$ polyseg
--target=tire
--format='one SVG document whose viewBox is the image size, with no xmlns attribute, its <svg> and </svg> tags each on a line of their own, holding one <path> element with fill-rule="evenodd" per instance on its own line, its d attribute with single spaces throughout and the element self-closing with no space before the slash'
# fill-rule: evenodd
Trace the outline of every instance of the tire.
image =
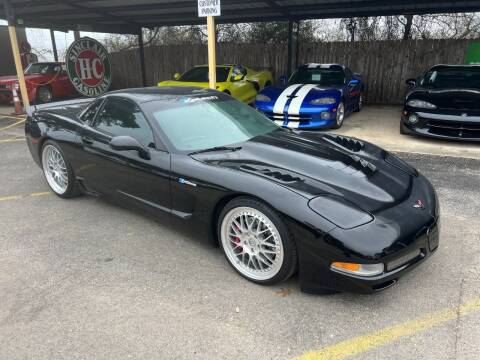
<svg viewBox="0 0 480 360">
<path fill-rule="evenodd" d="M 264 86 L 264 88 L 268 87 L 272 85 L 270 81 L 267 81 Z"/>
<path fill-rule="evenodd" d="M 410 135 L 408 136 L 412 135 L 412 131 L 405 126 L 402 120 L 400 123 L 400 134 L 405 135 Z"/>
<path fill-rule="evenodd" d="M 225 90 L 222 92 L 226 93 L 226 94 L 231 96 L 231 94 L 229 90 Z"/>
<path fill-rule="evenodd" d="M 37 89 L 37 103 L 41 103 L 40 104 L 44 103 L 48 103 L 52 102 L 53 98 L 52 91 L 50 87 L 46 86 L 42 86 Z"/>
<path fill-rule="evenodd" d="M 295 272 L 297 265 L 297 252 L 295 243 L 291 234 L 286 225 L 277 212 L 267 205 L 254 199 L 246 197 L 239 197 L 229 202 L 221 211 L 217 227 L 218 238 L 223 252 L 229 263 L 241 276 L 255 283 L 263 285 L 272 285 L 286 280 Z"/>
<path fill-rule="evenodd" d="M 340 102 L 337 108 L 335 123 L 334 122 L 333 128 L 336 129 L 340 128 L 343 124 L 345 116 L 345 108 L 343 100 L 342 102 Z"/>
<path fill-rule="evenodd" d="M 42 147 L 41 156 L 43 172 L 48 185 L 57 196 L 64 198 L 72 198 L 78 196 L 80 193 L 79 187 L 70 164 L 68 162 L 63 151 L 57 143 L 51 140 L 47 140 Z"/>
<path fill-rule="evenodd" d="M 360 93 L 357 109 L 356 107 L 355 112 L 360 112 L 362 110 L 364 101 L 363 94 L 364 93 Z"/>
</svg>

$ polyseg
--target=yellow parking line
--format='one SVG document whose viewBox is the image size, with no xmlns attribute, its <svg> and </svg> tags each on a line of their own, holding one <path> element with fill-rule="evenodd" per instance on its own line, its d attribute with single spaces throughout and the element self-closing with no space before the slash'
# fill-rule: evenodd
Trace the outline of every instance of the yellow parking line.
<svg viewBox="0 0 480 360">
<path fill-rule="evenodd" d="M 0 143 L 5 143 L 14 142 L 21 141 L 25 141 L 25 137 L 21 137 L 23 138 L 12 138 L 8 139 L 0 140 Z"/>
<path fill-rule="evenodd" d="M 31 197 L 37 197 L 50 195 L 53 193 L 49 192 L 37 192 L 33 193 L 24 195 L 12 195 L 8 196 L 0 197 L 0 202 L 6 201 L 17 200 L 24 198 Z"/>
<path fill-rule="evenodd" d="M 310 351 L 301 356 L 296 358 L 296 360 L 340 360 L 363 353 L 369 350 L 374 349 L 395 341 L 401 338 L 413 335 L 421 331 L 427 330 L 437 325 L 480 310 L 480 297 L 467 303 L 461 304 L 457 307 L 451 308 L 416 319 L 390 327 L 332 345 L 319 350 Z"/>
<path fill-rule="evenodd" d="M 11 128 L 24 122 L 25 122 L 26 119 L 25 118 L 21 120 L 10 125 L 6 126 L 2 128 L 0 128 L 0 132 L 1 131 Z"/>
<path fill-rule="evenodd" d="M 25 119 L 25 116 L 21 115 L 14 115 L 0 114 L 0 118 L 4 118 L 21 119 Z"/>
</svg>

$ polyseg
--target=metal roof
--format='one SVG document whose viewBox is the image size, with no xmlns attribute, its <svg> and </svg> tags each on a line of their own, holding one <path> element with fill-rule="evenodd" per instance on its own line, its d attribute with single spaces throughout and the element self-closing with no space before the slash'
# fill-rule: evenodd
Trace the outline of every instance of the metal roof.
<svg viewBox="0 0 480 360">
<path fill-rule="evenodd" d="M 204 24 L 206 19 L 197 17 L 197 0 L 23 0 L 0 0 L 12 6 L 14 19 L 21 19 L 26 27 L 51 28 L 61 30 L 75 30 L 120 33 L 138 33 L 140 27 Z M 480 11 L 480 0 L 455 1 L 449 0 L 391 0 L 387 1 L 371 0 L 222 0 L 222 15 L 215 20 L 220 23 L 231 23 L 332 18 L 413 14 L 468 12 Z M 0 19 L 7 19 L 6 6 L 0 8 Z"/>
</svg>

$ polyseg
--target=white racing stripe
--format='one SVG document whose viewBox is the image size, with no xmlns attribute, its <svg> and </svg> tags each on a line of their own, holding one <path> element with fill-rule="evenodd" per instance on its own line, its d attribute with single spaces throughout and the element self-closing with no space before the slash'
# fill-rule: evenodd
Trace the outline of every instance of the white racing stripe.
<svg viewBox="0 0 480 360">
<path fill-rule="evenodd" d="M 284 121 L 283 123 L 283 121 L 275 120 L 274 122 L 278 125 L 283 126 Z"/>
<path fill-rule="evenodd" d="M 279 114 L 283 114 L 285 106 L 288 101 L 288 97 L 292 95 L 296 89 L 302 86 L 301 84 L 296 84 L 288 87 L 282 92 L 275 103 L 273 110 L 273 113 Z"/>
<path fill-rule="evenodd" d="M 296 94 L 296 96 L 291 102 L 288 109 L 288 114 L 291 115 L 300 115 L 300 112 L 301 106 L 306 97 L 310 91 L 316 87 L 318 86 L 314 84 L 307 84 L 309 85 L 304 85 Z"/>
<path fill-rule="evenodd" d="M 300 122 L 298 121 L 289 121 L 287 125 L 288 128 L 295 128 L 295 129 L 299 128 Z"/>
</svg>

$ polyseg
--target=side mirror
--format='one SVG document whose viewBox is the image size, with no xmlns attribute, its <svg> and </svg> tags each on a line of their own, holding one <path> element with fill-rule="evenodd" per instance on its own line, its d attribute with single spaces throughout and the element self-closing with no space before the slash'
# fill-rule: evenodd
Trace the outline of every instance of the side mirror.
<svg viewBox="0 0 480 360">
<path fill-rule="evenodd" d="M 173 79 L 176 80 L 178 80 L 181 76 L 181 74 L 177 72 L 173 75 Z"/>
<path fill-rule="evenodd" d="M 112 138 L 109 144 L 112 149 L 119 151 L 136 150 L 141 158 L 148 160 L 151 158 L 149 150 L 142 145 L 134 138 L 130 136 L 117 136 Z"/>
<path fill-rule="evenodd" d="M 236 82 L 239 81 L 243 80 L 245 77 L 245 75 L 236 75 L 232 77 L 232 81 Z"/>
<path fill-rule="evenodd" d="M 283 85 L 286 85 L 288 80 L 286 75 L 283 75 L 279 77 L 279 83 Z"/>
<path fill-rule="evenodd" d="M 407 85 L 412 86 L 416 86 L 416 79 L 410 78 L 412 79 L 407 79 L 406 82 Z"/>
</svg>

